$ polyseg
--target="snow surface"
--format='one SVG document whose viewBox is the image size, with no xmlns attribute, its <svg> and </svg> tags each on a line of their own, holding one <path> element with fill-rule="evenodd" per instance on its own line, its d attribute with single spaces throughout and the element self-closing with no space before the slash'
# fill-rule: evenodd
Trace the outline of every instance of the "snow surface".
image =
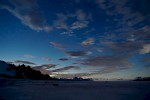
<svg viewBox="0 0 150 100">
<path fill-rule="evenodd" d="M 34 80 L 10 80 L 6 79 L 8 80 L 0 80 L 0 100 L 150 100 L 150 82 L 137 82 L 133 81 L 111 82 L 77 82 L 59 81 L 49 81 L 43 80 L 45 81 L 38 80 L 40 81 Z"/>
<path fill-rule="evenodd" d="M 11 76 L 15 76 L 15 71 L 14 70 L 8 71 L 9 70 L 6 70 L 10 68 L 7 63 L 6 63 L 2 61 L 0 61 L 0 74 L 8 75 Z"/>
</svg>

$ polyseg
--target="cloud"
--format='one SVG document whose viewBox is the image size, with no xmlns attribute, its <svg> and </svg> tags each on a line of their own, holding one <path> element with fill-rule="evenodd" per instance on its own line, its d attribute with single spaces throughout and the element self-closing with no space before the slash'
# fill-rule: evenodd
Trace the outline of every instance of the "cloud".
<svg viewBox="0 0 150 100">
<path fill-rule="evenodd" d="M 128 55 L 141 54 L 148 53 L 149 51 L 149 44 L 150 44 L 149 40 L 150 36 L 149 32 L 150 32 L 149 26 L 146 25 L 146 26 L 139 28 L 141 29 L 134 30 L 130 32 L 123 34 L 119 35 L 119 38 L 120 38 L 124 41 L 118 42 L 110 41 L 100 42 L 101 44 L 102 45 L 106 47 L 108 47 L 109 51 L 112 53 L 120 55 Z M 133 41 L 128 40 L 131 39 L 132 37 Z M 115 37 L 116 40 L 118 37 Z"/>
<path fill-rule="evenodd" d="M 82 21 L 87 20 L 87 15 L 84 11 L 80 9 L 81 10 L 77 10 L 76 12 L 77 20 L 78 20 Z"/>
<path fill-rule="evenodd" d="M 92 19 L 92 18 L 91 14 L 89 14 L 85 13 L 82 9 L 80 9 L 78 10 L 73 13 L 66 14 L 62 13 L 58 13 L 56 14 L 57 18 L 54 22 L 54 27 L 56 27 L 58 29 L 64 29 L 65 31 L 60 34 L 65 34 L 69 36 L 73 36 L 74 31 L 77 30 L 82 29 L 88 27 L 89 24 Z M 69 21 L 71 21 L 71 20 L 75 20 L 72 22 Z M 69 24 L 68 22 L 69 22 L 71 22 Z"/>
<path fill-rule="evenodd" d="M 51 26 L 44 26 L 43 30 L 46 32 L 51 32 L 53 29 L 53 27 Z"/>
<path fill-rule="evenodd" d="M 65 48 L 66 47 L 62 46 L 63 45 L 59 42 L 49 42 L 50 44 L 59 49 L 64 50 Z"/>
<path fill-rule="evenodd" d="M 149 4 L 150 4 L 149 1 L 145 0 L 141 1 L 135 0 L 134 1 L 128 0 L 120 0 L 122 1 L 118 0 L 95 0 L 98 2 L 95 2 L 99 5 L 100 9 L 101 9 L 106 12 L 106 15 L 111 16 L 111 19 L 106 19 L 112 22 L 116 23 L 116 28 L 113 29 L 115 33 L 116 32 L 125 32 L 135 30 L 135 26 L 141 24 L 145 25 L 145 21 L 147 20 L 148 21 L 150 15 L 150 11 L 147 9 L 150 9 Z M 117 17 L 120 16 L 119 18 Z M 138 28 L 140 28 L 139 26 Z M 112 34 L 112 31 L 111 32 Z"/>
<path fill-rule="evenodd" d="M 104 74 L 111 73 L 123 70 L 128 69 L 128 68 L 114 67 L 106 67 L 108 68 L 103 68 L 95 71 L 93 72 L 87 72 L 79 73 L 71 74 L 59 73 L 55 73 L 55 76 L 61 78 L 65 78 L 63 77 L 68 78 L 80 77 L 84 77 L 88 76 L 89 77 L 93 75 L 100 75 Z"/>
<path fill-rule="evenodd" d="M 120 68 L 125 67 L 132 67 L 133 65 L 130 61 L 129 63 L 129 58 L 131 57 L 126 56 L 122 56 L 116 55 L 118 56 L 112 55 L 110 56 L 101 56 L 91 57 L 84 59 L 80 61 L 82 65 L 84 65 L 96 67 L 122 67 Z"/>
<path fill-rule="evenodd" d="M 61 73 L 57 74 L 56 72 L 55 76 L 59 78 L 69 78 L 70 79 L 76 77 L 89 76 L 89 73 L 83 73 L 71 74 L 63 74 Z"/>
<path fill-rule="evenodd" d="M 36 63 L 28 61 L 19 60 L 15 60 L 13 63 L 25 64 L 30 65 L 36 65 Z"/>
<path fill-rule="evenodd" d="M 150 57 L 143 57 L 145 58 L 141 61 L 144 62 L 150 63 Z"/>
<path fill-rule="evenodd" d="M 71 29 L 74 29 L 72 30 L 76 29 L 80 29 L 88 27 L 89 22 L 87 21 L 77 21 L 75 22 L 71 25 Z"/>
<path fill-rule="evenodd" d="M 55 76 L 61 78 L 65 78 L 63 77 L 68 78 L 80 77 L 84 77 L 88 76 L 89 77 L 93 75 L 100 75 L 104 74 L 111 73 L 123 70 L 128 69 L 126 68 L 121 68 L 113 67 L 115 68 L 111 67 L 109 68 L 103 68 L 99 70 L 97 70 L 93 72 L 86 72 L 80 73 L 70 74 L 60 73 L 56 73 Z"/>
<path fill-rule="evenodd" d="M 144 67 L 150 69 L 150 56 L 149 55 L 145 57 L 144 57 L 141 62 L 144 63 Z"/>
<path fill-rule="evenodd" d="M 45 26 L 46 22 L 45 24 L 45 20 L 42 14 L 42 12 L 41 12 L 37 3 L 37 0 L 10 0 L 12 1 L 8 3 L 12 3 L 8 5 L 9 4 L 5 5 L 2 5 L 2 8 L 7 10 L 15 16 L 20 20 L 21 20 L 22 23 L 27 26 L 34 30 L 39 31 L 43 30 L 48 31 L 52 30 L 50 28 L 50 26 Z"/>
<path fill-rule="evenodd" d="M 79 70 L 81 68 L 77 66 L 66 66 L 68 67 L 59 68 L 51 71 L 54 72 L 61 72 L 72 69 Z"/>
<path fill-rule="evenodd" d="M 53 68 L 54 68 L 58 65 L 54 64 L 44 64 L 42 65 L 33 67 L 33 69 L 38 70 L 42 73 L 45 74 L 53 74 L 51 70 L 48 69 Z"/>
<path fill-rule="evenodd" d="M 121 43 L 115 42 L 105 42 L 101 43 L 104 44 L 104 45 L 109 47 L 110 51 L 111 52 L 116 55 L 131 55 L 139 53 L 141 48 L 142 48 L 143 42 L 138 41 L 140 42 L 136 41 L 138 42 L 133 42 L 129 41 L 131 42 L 127 41 L 129 42 L 119 42 Z"/>
<path fill-rule="evenodd" d="M 94 38 L 89 38 L 87 39 L 81 43 L 82 45 L 86 46 L 93 45 L 95 40 Z"/>
<path fill-rule="evenodd" d="M 83 56 L 87 56 L 88 54 L 88 52 L 80 51 L 67 51 L 66 54 L 68 54 L 70 56 L 76 57 Z"/>
<path fill-rule="evenodd" d="M 25 58 L 36 58 L 32 55 L 24 55 Z"/>
<path fill-rule="evenodd" d="M 45 70 L 50 68 L 54 68 L 58 65 L 54 64 L 44 64 L 40 66 L 35 66 L 34 69 L 39 70 L 44 70 L 45 68 Z"/>
<path fill-rule="evenodd" d="M 42 57 L 43 60 L 47 61 L 51 61 L 51 59 L 47 57 Z"/>
<path fill-rule="evenodd" d="M 138 29 L 132 31 L 125 34 L 124 33 L 124 37 L 128 39 L 129 38 L 133 38 L 135 42 L 137 41 L 150 42 L 148 41 L 150 37 L 150 26 L 148 25 L 146 25 Z"/>
<path fill-rule="evenodd" d="M 150 44 L 144 44 L 143 46 L 143 50 L 142 48 L 140 52 L 142 54 L 150 53 Z"/>
<path fill-rule="evenodd" d="M 56 16 L 57 14 L 57 20 L 54 22 L 54 26 L 58 29 L 66 29 L 67 30 L 69 26 L 68 26 L 66 21 L 68 20 L 69 15 L 66 15 L 62 13 L 57 13 Z"/>
<path fill-rule="evenodd" d="M 66 58 L 61 58 L 58 60 L 63 61 L 68 61 L 70 59 Z"/>
</svg>

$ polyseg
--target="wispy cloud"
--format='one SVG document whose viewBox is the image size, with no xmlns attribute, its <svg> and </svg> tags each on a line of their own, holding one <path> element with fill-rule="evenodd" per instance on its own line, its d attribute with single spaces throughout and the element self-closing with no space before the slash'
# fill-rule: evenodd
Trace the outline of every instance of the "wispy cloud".
<svg viewBox="0 0 150 100">
<path fill-rule="evenodd" d="M 39 70 L 44 69 L 42 70 L 46 69 L 45 70 L 50 68 L 54 68 L 58 65 L 54 64 L 44 64 L 40 66 L 35 66 L 34 69 Z"/>
<path fill-rule="evenodd" d="M 47 64 L 43 65 L 34 67 L 34 69 L 42 71 L 40 72 L 44 74 L 56 75 L 58 71 L 59 72 L 62 73 L 60 72 L 65 72 L 65 71 L 73 69 L 74 70 L 78 70 L 81 68 L 77 66 L 68 66 L 60 68 L 54 69 L 55 70 L 50 70 L 50 68 L 54 68 L 58 65 L 54 64 Z"/>
<path fill-rule="evenodd" d="M 2 8 L 7 10 L 20 20 L 21 20 L 22 23 L 27 26 L 34 30 L 38 31 L 43 30 L 49 32 L 52 28 L 51 26 L 47 25 L 45 25 L 46 20 L 45 20 L 41 11 L 39 8 L 38 3 L 37 5 L 37 0 L 12 0 L 10 1 L 11 5 L 2 5 Z"/>
<path fill-rule="evenodd" d="M 74 29 L 72 30 L 76 29 L 80 29 L 88 27 L 89 22 L 87 21 L 77 21 L 75 22 L 71 25 L 71 29 Z"/>
<path fill-rule="evenodd" d="M 59 68 L 51 71 L 54 72 L 61 72 L 66 71 L 72 69 L 79 70 L 81 68 L 77 66 L 66 66 L 68 67 Z"/>
<path fill-rule="evenodd" d="M 36 63 L 28 61 L 20 60 L 16 60 L 12 63 L 24 64 L 31 65 L 36 65 Z"/>
<path fill-rule="evenodd" d="M 50 44 L 57 48 L 61 50 L 64 50 L 66 48 L 63 46 L 62 45 L 60 42 L 49 42 Z"/>
</svg>

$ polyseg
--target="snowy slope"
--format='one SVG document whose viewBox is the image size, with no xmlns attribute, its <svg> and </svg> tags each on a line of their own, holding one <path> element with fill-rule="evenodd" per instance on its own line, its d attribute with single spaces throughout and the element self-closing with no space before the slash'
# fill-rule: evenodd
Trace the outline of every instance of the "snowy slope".
<svg viewBox="0 0 150 100">
<path fill-rule="evenodd" d="M 15 76 L 15 71 L 13 70 L 9 70 L 7 69 L 11 69 L 10 68 L 6 62 L 2 61 L 0 61 L 0 75 L 14 76 Z"/>
</svg>

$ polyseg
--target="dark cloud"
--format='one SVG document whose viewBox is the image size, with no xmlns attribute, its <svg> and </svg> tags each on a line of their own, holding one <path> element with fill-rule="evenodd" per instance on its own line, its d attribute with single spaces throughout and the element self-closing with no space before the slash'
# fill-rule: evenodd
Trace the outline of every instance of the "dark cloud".
<svg viewBox="0 0 150 100">
<path fill-rule="evenodd" d="M 66 61 L 70 59 L 66 58 L 61 58 L 58 60 L 62 61 Z"/>
<path fill-rule="evenodd" d="M 82 56 L 86 56 L 90 53 L 82 51 L 81 51 L 69 51 L 65 53 L 68 54 L 70 56 L 77 57 Z"/>
<path fill-rule="evenodd" d="M 13 63 L 25 64 L 30 65 L 36 65 L 36 63 L 28 61 L 19 60 L 15 60 Z"/>
<path fill-rule="evenodd" d="M 81 69 L 77 66 L 68 66 L 66 67 L 61 68 L 57 69 L 51 71 L 54 72 L 61 72 L 72 69 L 77 69 L 75 70 Z"/>
<path fill-rule="evenodd" d="M 38 3 L 37 5 L 37 0 L 11 0 L 10 3 L 12 4 L 7 5 L 9 4 L 5 5 L 2 5 L 2 8 L 7 10 L 15 16 L 22 21 L 22 23 L 26 25 L 32 29 L 35 30 L 39 31 L 42 30 L 49 31 L 51 27 L 49 26 L 45 26 L 46 22 L 45 24 L 45 20 L 42 13 L 39 8 Z"/>
</svg>

